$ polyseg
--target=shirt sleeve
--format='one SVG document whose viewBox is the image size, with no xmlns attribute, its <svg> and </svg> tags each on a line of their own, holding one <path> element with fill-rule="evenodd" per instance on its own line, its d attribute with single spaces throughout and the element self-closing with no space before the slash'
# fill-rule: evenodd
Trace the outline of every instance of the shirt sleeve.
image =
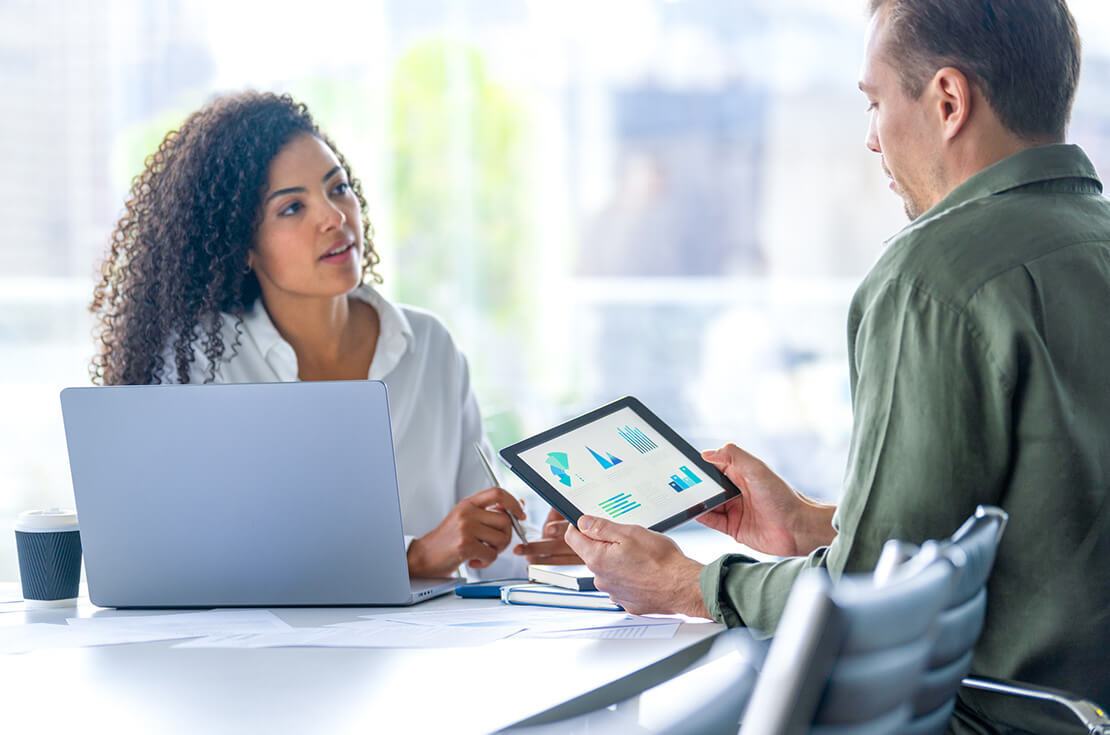
<svg viewBox="0 0 1110 735">
<path fill-rule="evenodd" d="M 772 634 L 795 579 L 806 568 L 825 566 L 834 580 L 845 573 L 871 573 L 885 542 L 892 538 L 916 543 L 950 536 L 980 503 L 998 503 L 1009 464 L 1011 384 L 993 358 L 982 333 L 987 326 L 976 323 L 965 311 L 931 296 L 920 287 L 895 279 L 883 285 L 863 311 L 853 353 L 853 430 L 843 494 L 833 522 L 838 532 L 832 544 L 805 557 L 762 563 L 740 555 L 725 556 L 703 569 L 701 584 L 706 606 L 716 619 L 731 626 L 744 625 Z"/>
</svg>

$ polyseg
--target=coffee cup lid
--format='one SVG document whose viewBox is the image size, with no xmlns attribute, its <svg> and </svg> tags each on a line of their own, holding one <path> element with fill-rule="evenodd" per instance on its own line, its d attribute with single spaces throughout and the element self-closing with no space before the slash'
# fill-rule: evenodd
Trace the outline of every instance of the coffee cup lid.
<svg viewBox="0 0 1110 735">
<path fill-rule="evenodd" d="M 43 510 L 36 510 L 23 512 L 19 515 L 14 529 L 23 532 L 49 532 L 78 530 L 78 525 L 76 511 L 58 508 L 50 508 Z"/>
</svg>

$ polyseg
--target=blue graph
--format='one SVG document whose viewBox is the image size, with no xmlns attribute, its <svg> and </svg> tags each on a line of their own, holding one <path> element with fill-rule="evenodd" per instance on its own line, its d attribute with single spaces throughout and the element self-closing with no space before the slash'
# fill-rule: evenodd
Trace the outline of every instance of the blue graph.
<svg viewBox="0 0 1110 735">
<path fill-rule="evenodd" d="M 572 486 L 572 480 L 569 471 L 569 463 L 567 453 L 561 452 L 552 452 L 548 454 L 546 462 L 550 470 L 560 483 L 570 487 Z"/>
<path fill-rule="evenodd" d="M 671 476 L 669 486 L 676 492 L 682 492 L 687 489 L 702 482 L 698 476 L 686 466 L 682 466 L 679 471 L 683 474 L 681 476 L 677 474 Z"/>
<path fill-rule="evenodd" d="M 614 519 L 634 510 L 642 506 L 634 499 L 630 493 L 620 493 L 599 503 L 599 507 L 608 515 Z"/>
<path fill-rule="evenodd" d="M 646 453 L 658 447 L 658 445 L 639 429 L 631 426 L 626 426 L 618 429 L 617 431 L 620 436 L 632 446 L 638 450 L 641 454 Z"/>
<path fill-rule="evenodd" d="M 607 470 L 619 464 L 621 464 L 622 460 L 607 452 L 604 456 L 587 446 L 588 450 L 601 467 Z"/>
</svg>

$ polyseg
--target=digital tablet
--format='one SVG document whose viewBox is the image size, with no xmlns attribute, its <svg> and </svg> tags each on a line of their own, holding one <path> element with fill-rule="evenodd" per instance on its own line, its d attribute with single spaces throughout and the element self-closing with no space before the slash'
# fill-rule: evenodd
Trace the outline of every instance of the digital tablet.
<svg viewBox="0 0 1110 735">
<path fill-rule="evenodd" d="M 576 526 L 580 516 L 584 514 L 642 526 L 664 532 L 740 494 L 739 490 L 719 470 L 701 458 L 700 453 L 635 398 L 628 396 L 503 449 L 499 455 L 513 472 Z"/>
</svg>

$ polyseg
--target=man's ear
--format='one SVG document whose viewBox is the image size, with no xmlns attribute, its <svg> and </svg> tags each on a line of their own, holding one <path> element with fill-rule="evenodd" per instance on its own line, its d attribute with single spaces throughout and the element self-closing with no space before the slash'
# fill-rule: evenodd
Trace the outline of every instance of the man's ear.
<svg viewBox="0 0 1110 735">
<path fill-rule="evenodd" d="M 971 82 L 964 73 L 954 67 L 945 67 L 937 71 L 928 87 L 928 93 L 934 98 L 932 108 L 942 129 L 944 141 L 952 140 L 961 132 L 968 122 L 972 113 L 974 101 Z"/>
</svg>

